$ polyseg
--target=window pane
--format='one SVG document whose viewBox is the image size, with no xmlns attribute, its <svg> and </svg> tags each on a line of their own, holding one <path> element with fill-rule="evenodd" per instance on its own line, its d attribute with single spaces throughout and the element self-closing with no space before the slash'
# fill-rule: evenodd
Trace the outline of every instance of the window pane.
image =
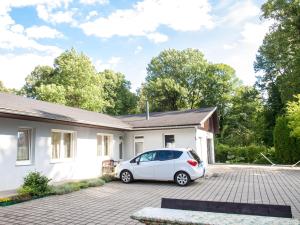
<svg viewBox="0 0 300 225">
<path fill-rule="evenodd" d="M 18 142 L 17 157 L 17 161 L 30 160 L 30 130 L 28 129 L 22 129 L 18 131 Z"/>
<path fill-rule="evenodd" d="M 162 150 L 164 151 L 159 151 L 159 160 L 163 161 L 168 160 L 174 159 L 173 158 L 173 151 Z"/>
<path fill-rule="evenodd" d="M 121 141 L 119 144 L 119 159 L 123 159 L 123 144 Z"/>
<path fill-rule="evenodd" d="M 63 134 L 63 138 L 64 154 L 65 156 L 63 157 L 67 158 L 71 158 L 72 156 L 71 141 L 71 135 L 73 134 L 69 133 L 65 133 Z"/>
<path fill-rule="evenodd" d="M 52 141 L 52 159 L 59 159 L 60 157 L 60 145 L 61 137 L 61 133 L 57 132 L 52 132 L 51 143 Z"/>
<path fill-rule="evenodd" d="M 140 158 L 140 162 L 143 162 L 154 161 L 155 157 L 157 152 L 151 152 L 143 154 L 142 154 Z"/>
<path fill-rule="evenodd" d="M 111 153 L 109 151 L 110 149 L 110 145 L 111 137 L 109 136 L 104 136 L 103 140 L 104 144 L 104 155 L 107 156 Z"/>
<path fill-rule="evenodd" d="M 137 155 L 143 152 L 143 142 L 135 142 L 135 154 Z"/>
<path fill-rule="evenodd" d="M 174 135 L 165 135 L 165 146 L 166 148 L 170 148 L 175 147 L 175 139 Z"/>
<path fill-rule="evenodd" d="M 102 140 L 102 135 L 97 135 L 97 156 L 101 156 L 102 154 L 102 145 L 103 147 Z"/>
</svg>

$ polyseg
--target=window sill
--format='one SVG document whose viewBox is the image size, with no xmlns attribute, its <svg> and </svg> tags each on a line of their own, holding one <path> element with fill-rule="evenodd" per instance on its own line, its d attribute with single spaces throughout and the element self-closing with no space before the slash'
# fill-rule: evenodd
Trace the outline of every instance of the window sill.
<svg viewBox="0 0 300 225">
<path fill-rule="evenodd" d="M 14 165 L 19 166 L 30 166 L 34 164 L 30 161 L 16 161 L 16 164 Z"/>
</svg>

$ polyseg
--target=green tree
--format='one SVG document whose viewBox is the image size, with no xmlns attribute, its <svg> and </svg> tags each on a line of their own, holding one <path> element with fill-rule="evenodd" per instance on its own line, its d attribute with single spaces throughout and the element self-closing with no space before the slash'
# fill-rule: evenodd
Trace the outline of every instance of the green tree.
<svg viewBox="0 0 300 225">
<path fill-rule="evenodd" d="M 79 53 L 72 49 L 63 53 L 55 59 L 53 68 L 48 66 L 38 66 L 33 71 L 26 79 L 26 83 L 23 89 L 27 96 L 41 100 L 64 104 L 70 106 L 95 111 L 102 112 L 108 104 L 104 98 L 103 87 L 103 82 L 101 78 L 97 73 L 90 59 L 82 53 Z"/>
<path fill-rule="evenodd" d="M 8 90 L 4 85 L 2 81 L 0 79 L 0 92 L 8 92 Z"/>
<path fill-rule="evenodd" d="M 224 120 L 224 124 L 222 132 L 219 140 L 223 143 L 232 146 L 245 146 L 253 144 L 262 144 L 262 138 L 263 126 L 264 122 L 262 119 L 263 103 L 258 91 L 254 87 L 244 86 L 240 86 L 236 91 L 234 95 L 231 100 L 231 106 L 227 110 Z"/>
<path fill-rule="evenodd" d="M 230 66 L 223 64 L 211 64 L 205 59 L 203 53 L 196 49 L 189 49 L 181 50 L 169 49 L 163 51 L 148 64 L 146 81 L 140 93 L 141 101 L 147 98 L 154 104 L 153 110 L 162 111 L 171 109 L 192 108 L 197 108 L 207 106 L 217 106 L 221 116 L 221 122 L 225 109 L 229 102 L 235 86 L 237 85 L 238 81 L 235 76 L 235 72 Z M 169 88 L 165 91 L 173 93 L 171 94 L 163 93 L 164 86 Z M 149 90 L 157 92 L 157 93 L 150 92 Z M 160 90 L 156 88 L 160 86 Z"/>
<path fill-rule="evenodd" d="M 145 109 L 146 101 L 148 99 L 150 107 L 150 111 L 172 111 L 187 108 L 187 103 L 186 99 L 187 99 L 188 90 L 185 88 L 179 85 L 176 81 L 171 78 L 162 78 L 158 78 L 150 81 L 143 85 L 140 91 L 139 108 L 142 113 Z"/>
<path fill-rule="evenodd" d="M 300 140 L 299 138 L 291 137 L 291 130 L 288 125 L 289 121 L 286 117 L 281 116 L 277 118 L 276 123 L 274 130 L 274 144 L 276 156 L 279 162 L 284 163 L 293 163 L 299 160 L 300 156 Z"/>
<path fill-rule="evenodd" d="M 292 136 L 299 138 L 300 138 L 300 94 L 296 96 L 296 100 L 288 103 L 287 110 L 287 116 L 289 120 L 289 128 L 290 126 Z"/>
<path fill-rule="evenodd" d="M 103 88 L 105 99 L 108 104 L 105 108 L 105 112 L 109 114 L 114 115 L 129 114 L 135 112 L 136 109 L 137 99 L 136 95 L 130 91 L 130 82 L 126 80 L 124 75 L 110 70 L 105 70 L 99 73 L 99 75 L 103 81 Z"/>
</svg>

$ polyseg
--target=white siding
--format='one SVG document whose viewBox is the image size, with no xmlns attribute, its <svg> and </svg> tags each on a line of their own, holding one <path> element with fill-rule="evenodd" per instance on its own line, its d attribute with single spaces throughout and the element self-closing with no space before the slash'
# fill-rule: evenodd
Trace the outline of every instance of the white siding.
<svg viewBox="0 0 300 225">
<path fill-rule="evenodd" d="M 214 144 L 214 137 L 213 133 L 204 131 L 200 129 L 197 129 L 196 136 L 197 137 L 196 142 L 196 148 L 197 152 L 201 159 L 202 160 L 206 163 L 208 163 L 207 146 L 207 139 L 212 139 L 212 163 L 216 162 L 215 161 Z"/>
<path fill-rule="evenodd" d="M 12 119 L 0 118 L 0 191 L 18 188 L 22 184 L 23 178 L 29 171 L 40 171 L 55 182 L 65 180 L 92 178 L 101 175 L 102 163 L 103 157 L 96 157 L 96 133 L 104 133 L 113 134 L 113 150 L 110 157 L 118 161 L 118 150 L 119 136 L 123 134 L 122 132 L 72 126 L 30 121 Z M 51 129 L 58 129 L 76 131 L 77 141 L 77 146 L 74 159 L 66 162 L 51 163 Z M 33 156 L 34 161 L 31 165 L 23 166 L 16 166 L 17 148 L 17 132 L 19 127 L 30 127 L 34 129 Z"/>
<path fill-rule="evenodd" d="M 178 148 L 187 148 L 187 147 L 191 148 L 196 149 L 196 144 L 195 140 L 196 136 L 196 129 L 194 128 L 185 128 L 181 129 L 174 129 L 156 130 L 134 131 L 132 131 L 126 132 L 125 145 L 125 158 L 123 159 L 129 159 L 133 157 L 134 157 L 134 136 L 144 136 L 144 150 L 148 150 L 162 148 L 164 147 L 164 134 L 174 134 L 175 136 L 175 147 Z"/>
</svg>

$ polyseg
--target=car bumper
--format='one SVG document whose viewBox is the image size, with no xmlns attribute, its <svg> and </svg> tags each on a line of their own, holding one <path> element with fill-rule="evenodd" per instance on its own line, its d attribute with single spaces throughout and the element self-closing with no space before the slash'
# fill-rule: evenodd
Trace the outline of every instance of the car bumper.
<svg viewBox="0 0 300 225">
<path fill-rule="evenodd" d="M 203 167 L 196 167 L 198 168 L 193 168 L 192 171 L 191 169 L 189 174 L 191 179 L 191 180 L 195 180 L 204 176 L 205 172 L 205 168 Z"/>
</svg>

